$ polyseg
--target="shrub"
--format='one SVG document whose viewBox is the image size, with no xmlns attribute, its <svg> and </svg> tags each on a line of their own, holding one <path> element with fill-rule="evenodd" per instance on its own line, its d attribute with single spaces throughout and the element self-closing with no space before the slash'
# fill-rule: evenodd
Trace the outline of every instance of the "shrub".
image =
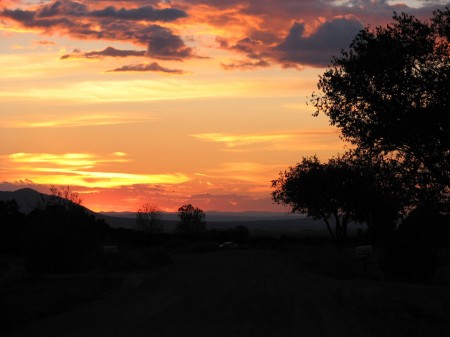
<svg viewBox="0 0 450 337">
<path fill-rule="evenodd" d="M 394 280 L 403 280 L 423 283 L 431 281 L 436 272 L 438 264 L 437 253 L 430 247 L 425 245 L 418 240 L 408 239 L 395 239 L 390 242 L 386 249 L 383 257 L 380 262 L 380 268 L 387 278 Z"/>
</svg>

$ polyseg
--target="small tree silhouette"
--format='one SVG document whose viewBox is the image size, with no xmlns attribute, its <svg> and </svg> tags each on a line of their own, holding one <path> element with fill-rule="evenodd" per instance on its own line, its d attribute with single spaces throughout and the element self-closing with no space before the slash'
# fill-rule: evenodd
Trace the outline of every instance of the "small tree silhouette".
<svg viewBox="0 0 450 337">
<path fill-rule="evenodd" d="M 162 218 L 163 214 L 162 213 L 155 204 L 145 203 L 142 207 L 138 209 L 136 219 L 136 228 L 145 232 L 149 233 L 153 233 L 162 232 L 163 229 L 162 224 Z"/>
<path fill-rule="evenodd" d="M 204 211 L 200 209 L 189 204 L 185 204 L 178 209 L 178 216 L 181 221 L 177 224 L 176 231 L 180 233 L 189 234 L 197 234 L 206 231 L 205 215 Z"/>
</svg>

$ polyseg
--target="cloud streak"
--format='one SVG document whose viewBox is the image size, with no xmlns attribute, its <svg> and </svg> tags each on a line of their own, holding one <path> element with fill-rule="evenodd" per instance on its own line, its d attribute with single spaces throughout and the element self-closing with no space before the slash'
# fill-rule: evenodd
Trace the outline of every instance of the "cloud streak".
<svg viewBox="0 0 450 337">
<path fill-rule="evenodd" d="M 100 163 L 127 162 L 128 160 L 124 157 L 127 155 L 116 151 L 112 156 L 100 159 L 93 154 L 81 153 L 52 154 L 44 153 L 16 153 L 9 155 L 9 160 L 16 163 L 41 163 L 73 167 L 92 167 Z"/>
<path fill-rule="evenodd" d="M 100 51 L 82 52 L 77 49 L 75 49 L 72 53 L 66 54 L 60 57 L 61 59 L 76 58 L 93 58 L 112 57 L 116 57 L 145 56 L 147 51 L 129 50 L 123 50 L 117 49 L 113 47 L 108 47 Z"/>
<path fill-rule="evenodd" d="M 277 133 L 243 134 L 209 133 L 195 134 L 191 136 L 204 141 L 222 144 L 225 146 L 224 151 L 239 152 L 243 152 L 259 150 L 274 151 L 297 151 L 307 149 L 323 150 L 337 148 L 342 142 L 338 136 L 337 131 L 332 128 L 325 128 L 327 129 L 306 130 Z"/>
<path fill-rule="evenodd" d="M 135 123 L 139 123 L 153 121 L 155 118 L 151 116 L 139 114 L 132 116 L 128 113 L 125 117 L 120 114 L 95 114 L 73 115 L 69 114 L 62 116 L 60 115 L 30 114 L 20 117 L 16 116 L 12 116 L 8 119 L 4 118 L 0 123 L 0 127 L 5 128 L 44 128 L 67 127 L 101 126 L 106 125 L 111 125 Z"/>
<path fill-rule="evenodd" d="M 156 72 L 172 74 L 182 74 L 185 72 L 184 71 L 177 69 L 171 69 L 163 67 L 157 63 L 155 62 L 151 62 L 153 63 L 143 64 L 127 65 L 108 71 L 111 72 Z"/>
</svg>

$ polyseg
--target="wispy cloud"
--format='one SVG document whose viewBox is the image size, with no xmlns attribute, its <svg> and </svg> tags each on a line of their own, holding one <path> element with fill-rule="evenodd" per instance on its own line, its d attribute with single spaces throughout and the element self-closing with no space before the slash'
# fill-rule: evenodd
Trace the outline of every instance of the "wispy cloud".
<svg viewBox="0 0 450 337">
<path fill-rule="evenodd" d="M 58 166 L 81 167 L 93 167 L 100 163 L 127 162 L 126 153 L 116 152 L 108 156 L 99 157 L 95 155 L 87 153 L 73 153 L 59 154 L 37 153 L 16 153 L 9 155 L 9 160 L 16 163 L 51 164 Z"/>
<path fill-rule="evenodd" d="M 99 166 L 106 166 L 110 167 L 114 163 L 125 163 L 130 161 L 126 153 L 120 152 L 116 152 L 100 156 L 89 153 L 71 153 L 59 154 L 37 153 L 17 153 L 11 154 L 3 159 L 6 163 L 5 171 L 14 171 L 14 173 L 10 173 L 11 180 L 20 180 L 23 176 L 37 184 L 46 184 L 82 186 L 93 188 L 96 187 L 108 188 L 118 186 L 128 186 L 138 184 L 179 184 L 190 180 L 185 174 L 179 173 L 143 174 L 126 173 L 120 172 L 98 171 Z"/>
<path fill-rule="evenodd" d="M 195 134 L 191 136 L 204 141 L 223 144 L 225 146 L 224 151 L 230 151 L 239 152 L 260 150 L 283 151 L 297 151 L 306 149 L 311 150 L 321 150 L 338 148 L 342 141 L 339 139 L 337 130 L 330 128 L 324 129 L 316 129 L 293 131 L 278 133 L 233 134 L 221 133 L 211 133 Z"/>
<path fill-rule="evenodd" d="M 120 80 L 110 81 L 106 80 L 77 82 L 62 86 L 54 86 L 41 88 L 36 87 L 26 91 L 18 91 L 13 88 L 0 88 L 0 97 L 25 100 L 47 100 L 49 96 L 56 100 L 95 102 L 122 102 L 133 101 L 135 102 L 168 100 L 207 97 L 225 97 L 230 96 L 239 97 L 249 93 L 252 88 L 251 83 L 246 83 L 242 81 L 229 81 L 225 83 L 208 83 L 205 81 L 194 81 L 187 79 L 180 79 L 174 80 L 169 78 L 165 79 L 152 79 Z"/>
<path fill-rule="evenodd" d="M 112 125 L 146 122 L 156 119 L 152 115 L 146 114 L 145 115 L 139 114 L 122 113 L 110 114 L 86 114 L 88 115 L 72 114 L 69 113 L 64 115 L 58 114 L 49 115 L 41 114 L 38 115 L 30 114 L 19 116 L 12 115 L 0 121 L 0 127 L 9 128 L 37 128 L 60 127 L 74 127 L 91 126 Z"/>
<path fill-rule="evenodd" d="M 254 144 L 271 142 L 276 141 L 284 140 L 294 137 L 290 134 L 243 134 L 237 135 L 221 133 L 203 133 L 201 134 L 195 134 L 191 136 L 202 140 L 211 142 L 222 143 L 228 148 L 232 148 Z"/>
</svg>

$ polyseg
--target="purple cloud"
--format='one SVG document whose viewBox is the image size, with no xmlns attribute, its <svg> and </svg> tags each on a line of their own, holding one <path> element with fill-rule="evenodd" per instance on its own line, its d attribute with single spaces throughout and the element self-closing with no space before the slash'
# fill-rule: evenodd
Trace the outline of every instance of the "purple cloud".
<svg viewBox="0 0 450 337">
<path fill-rule="evenodd" d="M 141 56 L 145 56 L 146 51 L 127 50 L 122 50 L 111 47 L 104 48 L 104 50 L 87 52 L 83 53 L 76 49 L 72 53 L 61 56 L 61 59 L 76 58 L 91 58 L 112 57 L 118 57 Z"/>
<path fill-rule="evenodd" d="M 305 30 L 305 24 L 298 22 L 294 23 L 285 39 L 273 49 L 273 56 L 279 61 L 285 65 L 294 64 L 298 64 L 316 66 L 327 66 L 333 55 L 337 55 L 341 49 L 348 47 L 355 36 L 364 27 L 362 23 L 354 17 L 348 18 L 338 18 L 328 21 L 323 24 L 310 36 L 304 36 Z"/>
<path fill-rule="evenodd" d="M 153 63 L 145 64 L 127 65 L 122 67 L 111 70 L 108 72 L 159 72 L 173 74 L 181 74 L 185 73 L 181 70 L 175 69 L 171 69 L 160 66 L 158 63 L 155 62 L 151 62 Z"/>
</svg>

